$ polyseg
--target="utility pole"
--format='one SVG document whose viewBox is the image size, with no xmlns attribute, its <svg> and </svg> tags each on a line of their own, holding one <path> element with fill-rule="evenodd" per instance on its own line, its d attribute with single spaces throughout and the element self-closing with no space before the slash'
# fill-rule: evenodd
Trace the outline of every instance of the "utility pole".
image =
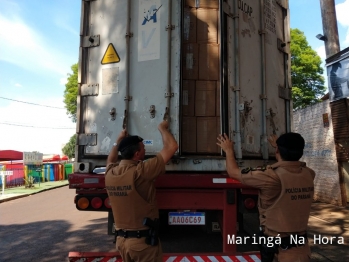
<svg viewBox="0 0 349 262">
<path fill-rule="evenodd" d="M 335 2 L 334 0 L 320 0 L 321 11 L 323 28 L 323 35 L 317 35 L 317 38 L 324 41 L 326 54 L 326 58 L 327 58 L 339 52 L 340 50 L 337 21 L 336 17 Z"/>
<path fill-rule="evenodd" d="M 323 27 L 323 35 L 316 35 L 317 38 L 324 41 L 326 54 L 326 59 L 336 54 L 340 53 L 340 47 L 338 33 L 338 29 L 336 15 L 335 5 L 334 0 L 320 0 L 321 11 Z M 348 141 L 348 136 L 342 138 L 335 132 L 335 128 L 340 129 L 347 124 L 337 115 L 343 115 L 343 113 L 339 113 L 342 109 L 345 117 L 346 100 L 348 99 L 343 96 L 337 101 L 330 103 L 331 113 L 338 116 L 332 118 L 333 124 L 334 138 L 334 142 L 337 148 L 340 140 L 342 145 L 344 140 L 344 143 Z M 343 164 L 343 160 L 339 160 L 337 156 L 338 171 L 339 181 L 339 186 L 341 194 L 341 201 L 343 206 L 347 206 L 347 196 L 348 184 L 345 183 L 345 173 Z M 335 66 L 331 64 L 331 70 Z M 338 156 L 338 149 L 336 149 L 337 153 Z M 331 87 L 333 91 L 332 82 Z M 333 75 L 337 78 L 336 74 Z M 346 118 L 347 122 L 349 120 Z"/>
</svg>

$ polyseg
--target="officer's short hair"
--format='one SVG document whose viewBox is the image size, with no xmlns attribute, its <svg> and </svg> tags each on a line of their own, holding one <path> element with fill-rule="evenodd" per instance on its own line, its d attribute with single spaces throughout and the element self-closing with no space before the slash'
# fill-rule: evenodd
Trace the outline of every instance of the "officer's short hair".
<svg viewBox="0 0 349 262">
<path fill-rule="evenodd" d="M 305 144 L 304 138 L 299 134 L 297 133 L 290 132 L 282 135 L 276 140 L 277 145 L 281 156 L 283 160 L 288 161 L 297 161 L 302 157 Z"/>
<path fill-rule="evenodd" d="M 131 145 L 121 152 L 121 155 L 123 159 L 132 159 L 135 153 L 140 150 L 140 144 L 138 143 L 136 144 Z"/>
<path fill-rule="evenodd" d="M 142 142 L 143 140 L 144 139 L 138 136 L 129 136 L 124 138 L 123 138 L 118 147 L 118 149 L 121 153 L 122 158 L 125 159 L 132 159 L 134 153 L 140 150 L 140 146 L 139 142 Z"/>
</svg>

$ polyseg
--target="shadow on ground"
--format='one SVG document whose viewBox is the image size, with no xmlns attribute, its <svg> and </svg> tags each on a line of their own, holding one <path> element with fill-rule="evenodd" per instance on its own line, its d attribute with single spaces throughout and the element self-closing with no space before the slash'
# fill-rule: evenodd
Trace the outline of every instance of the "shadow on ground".
<svg viewBox="0 0 349 262">
<path fill-rule="evenodd" d="M 107 219 L 96 219 L 89 221 L 93 224 L 83 227 L 83 230 L 74 230 L 70 224 L 63 220 L 48 221 L 44 221 L 22 225 L 23 224 L 17 224 L 6 226 L 0 225 L 0 261 L 4 262 L 23 261 L 29 262 L 30 261 L 55 261 L 59 262 L 67 261 L 69 251 L 115 252 L 114 244 L 112 243 L 113 237 L 106 235 L 106 227 Z"/>
</svg>

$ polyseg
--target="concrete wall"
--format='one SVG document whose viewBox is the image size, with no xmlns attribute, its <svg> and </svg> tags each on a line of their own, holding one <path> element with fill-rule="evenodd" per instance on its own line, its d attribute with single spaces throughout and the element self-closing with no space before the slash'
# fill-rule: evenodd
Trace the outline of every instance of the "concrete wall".
<svg viewBox="0 0 349 262">
<path fill-rule="evenodd" d="M 339 181 L 338 166 L 336 156 L 330 104 L 329 105 L 329 99 L 304 109 L 293 112 L 293 131 L 301 134 L 305 140 L 305 145 L 304 154 L 301 160 L 306 162 L 308 167 L 312 168 L 316 172 L 315 185 L 314 200 L 316 200 L 337 205 L 341 205 L 341 193 Z M 324 121 L 324 114 L 328 114 L 328 121 Z"/>
</svg>

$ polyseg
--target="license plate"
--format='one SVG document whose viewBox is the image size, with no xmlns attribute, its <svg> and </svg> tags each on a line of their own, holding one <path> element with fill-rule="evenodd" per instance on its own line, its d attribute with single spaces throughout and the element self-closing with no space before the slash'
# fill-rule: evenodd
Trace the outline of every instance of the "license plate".
<svg viewBox="0 0 349 262">
<path fill-rule="evenodd" d="M 168 220 L 168 224 L 171 225 L 205 225 L 205 213 L 203 212 L 169 212 Z"/>
</svg>

